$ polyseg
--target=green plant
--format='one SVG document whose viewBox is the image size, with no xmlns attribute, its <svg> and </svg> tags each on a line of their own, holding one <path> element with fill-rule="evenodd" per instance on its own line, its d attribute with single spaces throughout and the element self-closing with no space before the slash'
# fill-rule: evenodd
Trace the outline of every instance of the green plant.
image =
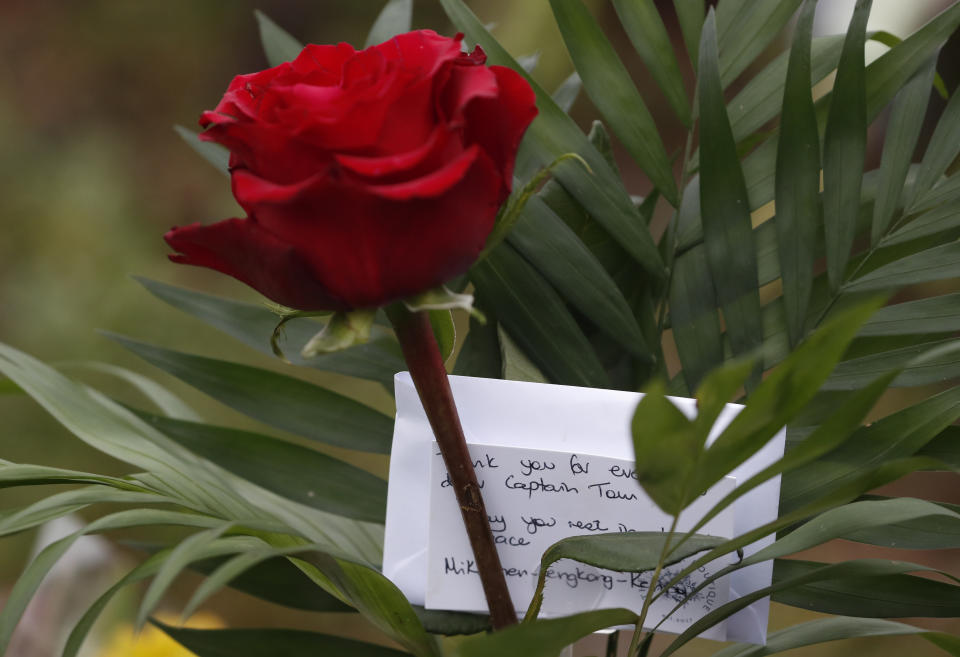
<svg viewBox="0 0 960 657">
<path fill-rule="evenodd" d="M 835 538 L 905 549 L 960 548 L 960 509 L 915 499 L 865 497 L 871 489 L 916 470 L 957 468 L 957 443 L 960 292 L 910 288 L 927 296 L 880 307 L 874 296 L 960 275 L 960 180 L 952 167 L 960 150 L 960 99 L 953 93 L 921 160 L 912 162 L 940 48 L 960 23 L 957 2 L 865 67 L 864 39 L 891 40 L 864 30 L 871 2 L 860 0 L 846 36 L 811 38 L 815 2 L 722 0 L 714 13 L 698 1 L 674 0 L 688 54 L 698 76 L 695 93 L 684 87 L 679 64 L 652 0 L 612 0 L 621 24 L 689 135 L 677 178 L 656 126 L 620 59 L 581 0 L 551 0 L 551 7 L 579 75 L 550 95 L 534 83 L 541 114 L 525 138 L 516 170 L 521 182 L 571 152 L 589 164 L 561 163 L 483 258 L 467 275 L 487 322 L 474 318 L 452 371 L 461 374 L 648 391 L 636 414 L 636 425 L 660 430 L 635 432 L 638 452 L 658 455 L 656 471 L 638 466 L 639 483 L 662 509 L 674 515 L 786 424 L 789 446 L 784 459 L 732 494 L 782 474 L 780 518 L 753 534 L 714 544 L 676 532 L 627 535 L 611 546 L 558 543 L 544 559 L 571 557 L 613 569 L 658 572 L 677 554 L 695 554 L 701 564 L 777 532 L 777 542 L 728 568 L 775 558 L 773 586 L 756 595 L 838 616 L 777 632 L 764 654 L 846 637 L 916 633 L 953 654 L 960 654 L 958 638 L 886 620 L 894 616 L 960 616 L 957 585 L 910 575 L 932 569 L 911 562 L 862 559 L 828 565 L 782 558 Z M 148 388 L 162 415 L 125 407 L 10 347 L 0 346 L 0 366 L 8 392 L 26 391 L 80 439 L 141 471 L 119 478 L 0 461 L 2 486 L 74 482 L 82 486 L 0 516 L 0 534 L 14 533 L 93 504 L 118 503 L 132 507 L 91 522 L 83 533 L 166 523 L 198 531 L 151 556 L 102 597 L 75 628 L 64 654 L 74 655 L 99 612 L 120 587 L 152 577 L 136 617 L 144 624 L 175 577 L 187 567 L 204 567 L 208 577 L 187 606 L 190 612 L 222 586 L 246 587 L 241 572 L 268 572 L 276 584 L 265 595 L 275 602 L 312 610 L 358 611 L 413 655 L 439 655 L 445 646 L 434 635 L 475 634 L 488 627 L 483 616 L 416 609 L 379 573 L 385 482 L 332 457 L 268 436 L 206 425 L 163 389 Z M 144 359 L 252 418 L 323 443 L 385 455 L 390 450 L 391 418 L 346 396 L 284 375 L 116 338 Z M 469 655 L 550 655 L 593 630 L 644 620 L 628 610 L 605 610 L 538 622 L 534 609 L 527 623 L 457 643 L 454 653 Z M 268 309 L 143 280 L 153 295 L 269 355 L 277 317 Z M 329 636 L 275 631 L 199 631 L 164 628 L 202 657 L 235 646 L 251 655 L 333 650 L 375 655 L 394 652 Z M 367 343 L 294 364 L 376 381 L 388 386 L 404 366 L 395 337 L 381 322 Z M 0 647 L 5 643 L 40 579 L 80 534 L 53 543 L 25 570 L 0 614 Z M 522 70 L 460 0 L 440 0 L 455 26 L 484 48 L 492 62 Z M 941 384 L 943 391 L 869 425 L 862 422 L 887 388 Z M 767 64 L 728 103 L 724 89 L 741 75 L 799 10 L 790 51 Z M 655 186 L 645 199 L 631 197 L 618 173 L 607 125 Z M 879 169 L 864 172 L 867 126 L 889 105 L 891 116 Z M 586 136 L 566 114 L 580 79 L 601 116 Z M 260 14 L 265 51 L 273 64 L 298 52 L 297 42 Z M 376 40 L 409 29 L 410 1 L 391 0 L 375 26 Z M 721 404 L 743 394 L 747 410 L 707 449 L 704 439 Z M 753 598 L 720 607 L 678 637 L 663 654 L 670 653 Z M 690 423 L 664 398 L 665 393 L 698 397 L 701 418 Z M 307 318 L 285 323 L 287 343 L 302 347 L 317 329 Z M 648 227 L 658 202 L 675 210 L 658 241 Z M 223 170 L 223 152 L 185 132 L 190 143 Z M 810 87 L 837 68 L 833 91 L 815 101 Z M 670 377 L 663 348 L 675 344 L 682 368 Z M 635 633 L 630 653 L 647 654 L 652 633 Z M 777 214 L 754 227 L 750 213 L 773 202 Z M 755 647 L 738 644 L 717 654 L 752 655 Z M 309 593 L 288 583 L 304 576 L 317 585 Z"/>
</svg>

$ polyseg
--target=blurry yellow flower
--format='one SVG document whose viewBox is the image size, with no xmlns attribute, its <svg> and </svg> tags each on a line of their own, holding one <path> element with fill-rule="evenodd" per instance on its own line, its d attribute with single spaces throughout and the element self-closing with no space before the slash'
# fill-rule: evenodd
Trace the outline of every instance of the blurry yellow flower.
<svg viewBox="0 0 960 657">
<path fill-rule="evenodd" d="M 125 623 L 117 627 L 97 657 L 193 657 L 194 653 L 187 650 L 156 627 L 148 624 L 139 635 L 135 635 L 132 624 Z M 197 613 L 186 623 L 186 627 L 205 629 L 212 629 L 225 627 L 221 618 L 214 614 L 206 612 Z M 156 618 L 163 623 L 176 626 L 180 623 L 176 616 L 160 614 Z"/>
</svg>

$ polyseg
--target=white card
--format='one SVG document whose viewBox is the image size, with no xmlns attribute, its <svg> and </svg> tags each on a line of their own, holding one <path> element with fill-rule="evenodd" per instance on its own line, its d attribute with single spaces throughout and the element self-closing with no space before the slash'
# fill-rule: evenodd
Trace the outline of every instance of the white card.
<svg viewBox="0 0 960 657">
<path fill-rule="evenodd" d="M 632 461 L 634 457 L 630 427 L 631 417 L 642 395 L 638 393 L 534 383 L 451 376 L 451 386 L 468 443 L 472 445 L 499 446 L 564 452 Z M 384 550 L 383 571 L 414 604 L 425 604 L 428 578 L 428 543 L 432 524 L 429 512 L 434 437 L 409 374 L 404 372 L 395 376 L 397 412 L 391 457 Z M 739 536 L 777 518 L 780 484 L 778 476 L 745 494 L 732 505 L 734 532 Z M 765 644 L 769 599 L 763 598 L 730 617 L 727 622 L 727 640 Z M 729 599 L 733 599 L 770 585 L 773 563 L 765 562 L 739 570 L 729 577 Z M 780 458 L 783 454 L 785 431 L 781 431 L 762 448 L 728 475 L 743 482 Z M 729 403 L 720 415 L 708 439 L 709 444 L 743 407 Z M 670 398 L 689 418 L 696 415 L 696 401 L 691 399 Z M 748 556 L 775 540 L 771 535 L 744 548 Z"/>
<path fill-rule="evenodd" d="M 636 483 L 632 461 L 572 453 L 511 447 L 475 445 L 470 449 L 510 593 L 517 610 L 527 609 L 535 589 L 541 555 L 550 545 L 565 537 L 584 534 L 637 531 L 667 531 L 672 518 L 658 509 Z M 460 521 L 460 512 L 441 456 L 434 442 L 431 475 L 427 582 L 425 608 L 480 612 L 486 611 L 486 603 L 468 539 Z M 640 613 L 653 573 L 620 573 L 562 559 L 548 569 L 541 617 L 561 616 L 601 608 L 625 607 Z M 678 633 L 728 599 L 729 578 L 724 577 L 705 587 L 662 624 L 659 629 Z M 694 573 L 672 587 L 654 603 L 647 616 L 648 629 L 658 623 L 705 578 L 732 560 L 723 558 Z M 678 521 L 678 531 L 688 530 L 719 499 L 734 489 L 736 481 L 726 477 L 687 509 Z M 729 508 L 705 525 L 698 533 L 731 538 L 733 534 L 733 511 Z M 725 627 L 722 623 L 701 636 L 724 641 Z M 662 588 L 679 570 L 677 566 L 668 567 L 657 580 Z"/>
</svg>

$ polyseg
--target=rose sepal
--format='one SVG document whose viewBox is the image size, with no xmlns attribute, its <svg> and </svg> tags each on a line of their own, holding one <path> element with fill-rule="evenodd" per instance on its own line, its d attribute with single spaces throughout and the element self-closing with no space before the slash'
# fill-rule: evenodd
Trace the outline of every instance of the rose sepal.
<svg viewBox="0 0 960 657">
<path fill-rule="evenodd" d="M 330 353 L 368 342 L 370 338 L 371 330 L 376 312 L 375 308 L 362 310 L 344 311 L 337 312 L 332 315 L 323 329 L 311 338 L 301 350 L 301 357 L 306 358 L 312 358 L 322 354 Z"/>
</svg>

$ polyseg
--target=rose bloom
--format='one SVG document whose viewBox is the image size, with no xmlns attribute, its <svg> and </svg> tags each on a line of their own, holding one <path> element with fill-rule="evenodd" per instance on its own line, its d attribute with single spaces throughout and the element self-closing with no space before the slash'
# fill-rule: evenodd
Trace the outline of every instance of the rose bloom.
<svg viewBox="0 0 960 657">
<path fill-rule="evenodd" d="M 482 250 L 499 209 L 510 193 L 516 152 L 524 131 L 536 115 L 535 97 L 527 81 L 509 68 L 485 65 L 485 55 L 478 46 L 471 55 L 461 52 L 461 34 L 452 39 L 422 29 L 358 52 L 348 44 L 307 46 L 294 61 L 234 79 L 216 109 L 202 113 L 203 140 L 217 142 L 231 150 L 230 167 L 233 193 L 248 217 L 172 229 L 164 238 L 177 253 L 172 261 L 211 268 L 237 278 L 279 304 L 302 310 L 343 310 L 374 307 L 430 289 L 466 271 Z"/>
</svg>

